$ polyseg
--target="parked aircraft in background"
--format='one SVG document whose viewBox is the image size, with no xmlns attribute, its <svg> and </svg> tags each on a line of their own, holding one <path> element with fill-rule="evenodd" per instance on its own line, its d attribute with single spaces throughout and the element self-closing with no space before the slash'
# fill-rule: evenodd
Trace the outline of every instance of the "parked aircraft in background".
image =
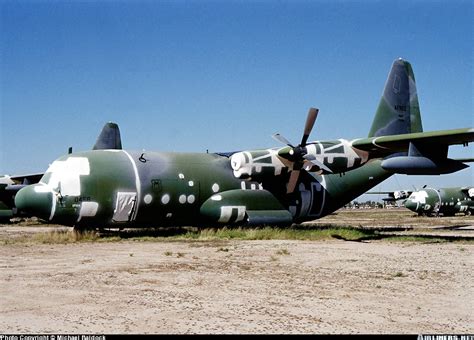
<svg viewBox="0 0 474 340">
<path fill-rule="evenodd" d="M 416 191 L 411 191 L 405 190 L 389 192 L 368 192 L 372 194 L 388 194 L 388 197 L 382 200 L 392 202 L 399 200 L 405 200 L 403 203 L 405 207 L 421 215 L 432 216 L 452 216 L 458 213 L 463 213 L 470 216 L 474 211 L 474 187 L 459 187 L 441 188 L 437 189 L 424 187 Z"/>
<path fill-rule="evenodd" d="M 7 176 L 9 175 L 0 176 L 0 222 L 7 221 L 11 218 L 17 216 L 18 212 L 15 206 L 14 201 L 15 196 L 18 191 L 24 187 L 31 184 L 38 183 L 43 175 L 42 173 L 40 174 L 36 174 L 17 176 Z"/>
<path fill-rule="evenodd" d="M 123 150 L 118 126 L 113 123 L 106 124 L 93 150 L 65 155 L 52 163 L 38 184 L 25 187 L 18 192 L 15 201 L 18 208 L 51 222 L 83 228 L 90 227 L 131 227 L 177 225 L 287 225 L 320 218 L 338 209 L 395 173 L 440 175 L 461 170 L 469 166 L 460 161 L 448 158 L 448 146 L 457 144 L 466 145 L 474 140 L 474 128 L 423 132 L 414 76 L 411 66 L 407 61 L 398 58 L 393 64 L 367 138 L 348 140 L 343 139 L 307 142 L 319 110 L 310 108 L 301 141 L 297 146 L 278 133 L 272 137 L 286 145 L 282 147 L 229 153 L 184 153 L 129 151 Z"/>
</svg>

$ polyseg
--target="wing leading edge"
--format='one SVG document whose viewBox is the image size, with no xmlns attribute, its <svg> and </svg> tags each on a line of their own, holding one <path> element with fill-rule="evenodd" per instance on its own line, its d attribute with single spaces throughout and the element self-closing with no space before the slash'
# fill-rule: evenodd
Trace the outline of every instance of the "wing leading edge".
<svg viewBox="0 0 474 340">
<path fill-rule="evenodd" d="M 427 132 L 422 132 L 385 136 L 365 138 L 353 141 L 352 146 L 357 149 L 372 152 L 379 152 L 383 154 L 390 154 L 396 152 L 408 151 L 411 142 L 412 143 L 423 145 L 430 145 L 436 152 L 436 146 L 446 146 L 459 144 L 466 145 L 470 142 L 474 142 L 474 128 L 463 128 L 461 129 L 443 130 Z"/>
<path fill-rule="evenodd" d="M 460 144 L 465 146 L 474 141 L 474 128 L 464 128 L 462 129 L 444 130 L 428 132 L 423 132 L 366 138 L 356 140 L 352 142 L 352 147 L 359 150 L 369 152 L 371 158 L 381 158 L 385 157 L 381 165 L 385 170 L 397 173 L 415 175 L 437 175 L 451 173 L 469 167 L 462 162 L 471 161 L 471 159 L 454 160 L 448 158 L 448 149 L 450 145 Z"/>
</svg>

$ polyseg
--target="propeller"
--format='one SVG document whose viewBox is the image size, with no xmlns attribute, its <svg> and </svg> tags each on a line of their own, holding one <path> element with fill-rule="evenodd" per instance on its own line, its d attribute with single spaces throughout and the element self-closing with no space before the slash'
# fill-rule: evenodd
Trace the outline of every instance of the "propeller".
<svg viewBox="0 0 474 340">
<path fill-rule="evenodd" d="M 319 110 L 315 108 L 310 108 L 308 114 L 305 125 L 304 130 L 303 136 L 301 142 L 298 146 L 293 146 L 293 144 L 285 138 L 285 137 L 278 133 L 273 134 L 272 137 L 273 138 L 278 141 L 291 147 L 295 152 L 297 148 L 302 148 L 306 146 L 306 143 L 310 133 L 313 127 L 318 114 Z"/>
<path fill-rule="evenodd" d="M 280 150 L 279 156 L 293 162 L 293 169 L 291 170 L 287 189 L 287 193 L 292 193 L 296 186 L 305 161 L 310 161 L 311 163 L 328 172 L 333 172 L 321 162 L 317 160 L 311 155 L 307 155 L 307 151 L 306 147 L 308 138 L 311 132 L 317 117 L 319 110 L 316 108 L 310 108 L 307 117 L 300 145 L 295 146 L 283 136 L 278 133 L 272 135 L 272 138 L 290 147 L 289 149 Z"/>
</svg>

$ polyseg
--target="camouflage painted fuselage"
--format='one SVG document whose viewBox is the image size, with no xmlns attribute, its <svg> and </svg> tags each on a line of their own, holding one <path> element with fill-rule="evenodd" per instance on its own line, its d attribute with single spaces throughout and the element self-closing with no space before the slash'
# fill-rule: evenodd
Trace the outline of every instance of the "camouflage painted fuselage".
<svg viewBox="0 0 474 340">
<path fill-rule="evenodd" d="M 229 157 L 217 154 L 134 152 L 122 150 L 97 150 L 67 155 L 60 158 L 51 165 L 40 182 L 27 188 L 17 195 L 17 204 L 34 208 L 38 216 L 53 223 L 81 226 L 117 226 L 208 225 L 239 224 L 245 225 L 268 224 L 289 224 L 317 218 L 332 212 L 391 175 L 382 169 L 378 160 L 345 174 L 325 175 L 305 174 L 300 181 L 298 191 L 292 194 L 286 194 L 287 168 L 281 168 L 279 175 L 270 174 L 260 176 L 259 180 L 241 179 L 235 176 Z"/>
<path fill-rule="evenodd" d="M 106 123 L 92 151 L 66 155 L 52 163 L 39 183 L 19 190 L 14 203 L 20 209 L 55 223 L 79 226 L 119 226 L 206 225 L 283 225 L 315 219 L 333 212 L 395 173 L 436 175 L 458 171 L 467 167 L 463 162 L 447 158 L 449 145 L 466 145 L 474 140 L 474 128 L 467 128 L 423 133 L 414 76 L 410 63 L 399 58 L 393 63 L 368 137 L 350 141 L 343 139 L 307 142 L 318 111 L 313 108 L 309 110 L 301 142 L 297 147 L 277 133 L 273 138 L 287 145 L 281 148 L 242 151 L 232 154 L 137 152 L 123 150 L 118 126 L 113 123 Z"/>
</svg>

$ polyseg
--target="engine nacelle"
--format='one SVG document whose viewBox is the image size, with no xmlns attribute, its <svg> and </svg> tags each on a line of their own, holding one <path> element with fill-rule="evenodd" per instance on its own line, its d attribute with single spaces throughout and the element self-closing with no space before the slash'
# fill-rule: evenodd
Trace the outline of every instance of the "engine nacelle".
<svg viewBox="0 0 474 340">
<path fill-rule="evenodd" d="M 230 159 L 232 168 L 235 177 L 242 179 L 253 178 L 258 178 L 266 175 L 271 176 L 281 175 L 282 169 L 286 167 L 280 160 L 276 151 L 272 149 L 264 149 L 266 150 L 247 151 L 239 152 L 232 155 Z"/>
<path fill-rule="evenodd" d="M 291 224 L 293 220 L 290 212 L 284 208 L 278 200 L 267 190 L 244 190 L 236 189 L 219 193 L 212 196 L 201 205 L 200 213 L 209 223 L 247 225 L 260 225 L 270 222 L 274 224 L 281 224 L 286 225 Z"/>
<path fill-rule="evenodd" d="M 343 139 L 332 141 L 323 141 L 316 143 L 306 145 L 307 155 L 304 157 L 309 160 L 316 160 L 323 164 L 334 173 L 342 173 L 359 167 L 365 163 L 368 159 L 368 154 L 361 151 L 359 155 L 351 146 L 351 142 Z M 326 174 L 326 171 L 322 172 Z"/>
</svg>

